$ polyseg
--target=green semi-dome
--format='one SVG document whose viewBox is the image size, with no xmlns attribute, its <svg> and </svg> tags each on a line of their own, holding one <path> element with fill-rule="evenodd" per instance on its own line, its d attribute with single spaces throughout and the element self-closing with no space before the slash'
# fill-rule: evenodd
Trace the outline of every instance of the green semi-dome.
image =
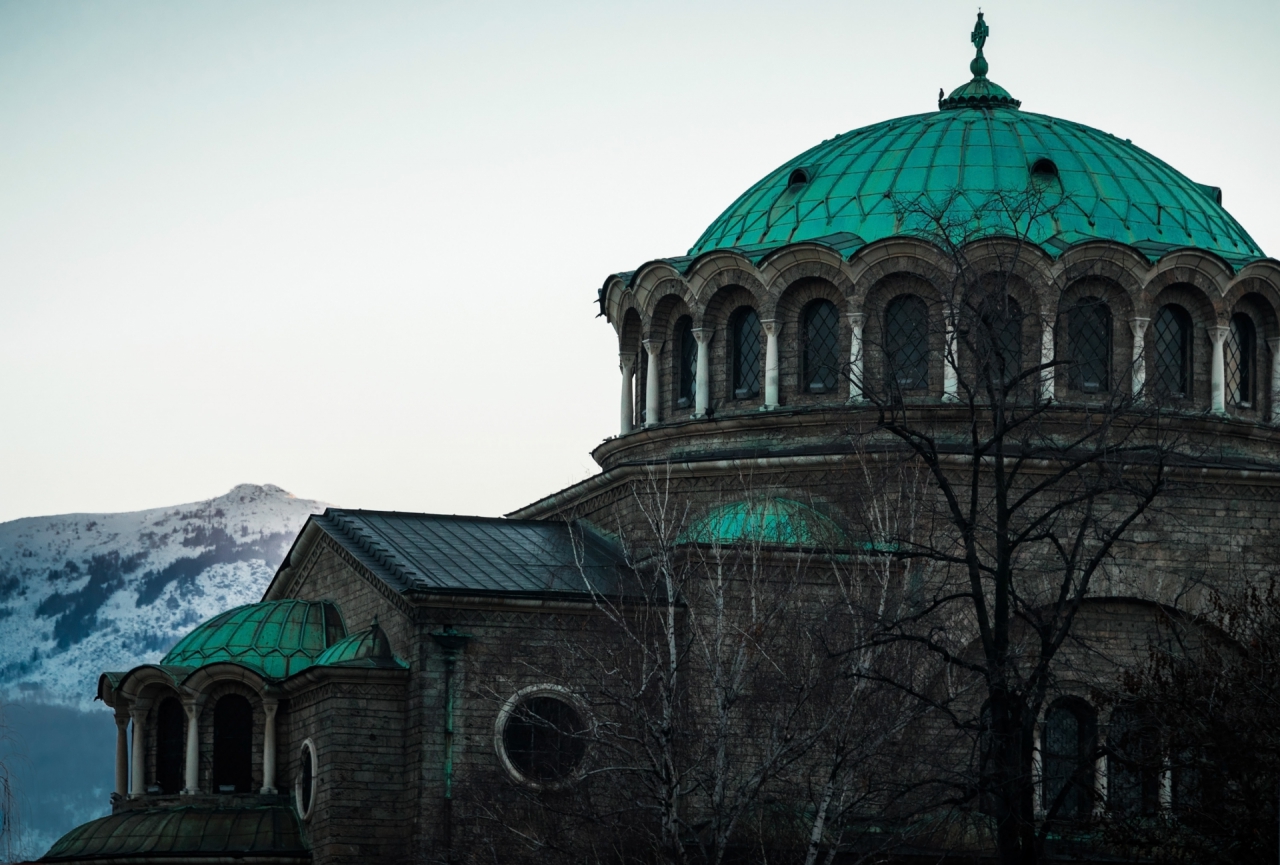
<svg viewBox="0 0 1280 865">
<path fill-rule="evenodd" d="M 330 601 L 280 600 L 244 605 L 215 616 L 198 626 L 174 646 L 161 662 L 161 666 L 195 668 L 215 663 L 235 663 L 249 668 L 269 678 L 283 679 L 311 666 L 331 646 L 341 641 L 347 634 L 338 608 Z"/>
<path fill-rule="evenodd" d="M 395 668 L 406 669 L 407 665 L 393 654 L 388 637 L 375 618 L 370 627 L 352 634 L 329 647 L 316 661 L 316 666 L 330 666 Z"/>
<path fill-rule="evenodd" d="M 1054 257 L 1075 244 L 1101 239 L 1132 245 L 1153 260 L 1174 248 L 1194 247 L 1216 253 L 1236 266 L 1265 256 L 1239 223 L 1222 207 L 1220 190 L 1196 183 L 1132 142 L 1084 125 L 1020 110 L 1020 102 L 986 77 L 987 64 L 980 51 L 988 30 L 980 17 L 972 38 L 979 51 L 971 67 L 975 78 L 939 101 L 938 111 L 890 120 L 833 137 L 787 162 L 756 183 L 715 220 L 688 252 L 692 256 L 723 248 L 760 250 L 802 241 L 825 242 L 847 254 L 867 243 L 898 235 L 930 235 L 921 215 L 946 217 L 953 239 L 964 241 L 992 235 L 1024 236 Z M 1022 214 L 1028 211 L 1038 217 L 1028 225 Z"/>
<path fill-rule="evenodd" d="M 723 504 L 713 509 L 689 526 L 677 539 L 677 543 L 694 543 L 728 546 L 740 544 L 760 544 L 764 546 L 848 549 L 852 546 L 847 534 L 834 520 L 802 502 L 780 497 L 760 497 Z"/>
</svg>

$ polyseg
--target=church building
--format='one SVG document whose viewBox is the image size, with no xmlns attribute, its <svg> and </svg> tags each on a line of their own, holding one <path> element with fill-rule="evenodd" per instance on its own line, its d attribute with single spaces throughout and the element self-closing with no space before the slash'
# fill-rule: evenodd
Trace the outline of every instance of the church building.
<svg viewBox="0 0 1280 865">
<path fill-rule="evenodd" d="M 685 518 L 673 546 L 756 544 L 775 563 L 805 555 L 840 563 L 883 551 L 856 512 L 862 491 L 848 480 L 865 455 L 850 430 L 875 425 L 889 403 L 943 426 L 964 402 L 965 362 L 951 349 L 959 327 L 946 315 L 944 273 L 960 253 L 976 271 L 1014 272 L 1005 306 L 1016 311 L 1001 356 L 1043 368 L 1024 395 L 1061 429 L 1090 422 L 1092 407 L 1161 394 L 1161 422 L 1203 445 L 1196 472 L 1095 586 L 1083 625 L 1131 655 L 1142 643 L 1122 623 L 1149 623 L 1153 605 L 1178 605 L 1178 575 L 1228 562 L 1246 576 L 1264 567 L 1262 550 L 1280 546 L 1280 270 L 1224 207 L 1224 191 L 1193 180 L 1123 137 L 1031 111 L 987 76 L 981 14 L 970 80 L 939 100 L 936 111 L 888 120 L 826 139 L 769 172 L 723 211 L 683 255 L 653 259 L 603 279 L 598 310 L 617 334 L 619 376 L 619 432 L 594 448 L 599 473 L 498 519 L 331 508 L 307 521 L 260 602 L 222 613 L 195 628 L 159 662 L 101 674 L 97 696 L 114 710 L 117 728 L 113 813 L 68 832 L 40 861 L 49 863 L 224 862 L 335 865 L 339 863 L 455 861 L 476 856 L 490 825 L 548 806 L 599 760 L 586 733 L 605 719 L 574 640 L 615 640 L 621 627 L 608 600 L 630 596 L 652 562 L 635 542 L 652 526 L 636 490 L 658 483 Z M 1084 685 L 1037 720 L 1044 761 L 1064 735 L 1081 754 L 1108 736 L 1108 716 Z M 950 249 L 913 223 L 909 207 L 924 202 L 981 226 Z M 1104 759 L 1088 775 L 1105 792 L 1108 768 Z M 1080 821 L 1106 804 L 1079 799 Z M 1026 211 L 1028 189 L 1046 210 Z"/>
</svg>

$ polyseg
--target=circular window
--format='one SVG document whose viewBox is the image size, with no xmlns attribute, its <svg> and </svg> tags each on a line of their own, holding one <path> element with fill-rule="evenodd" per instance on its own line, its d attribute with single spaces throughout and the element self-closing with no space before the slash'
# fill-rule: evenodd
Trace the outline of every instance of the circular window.
<svg viewBox="0 0 1280 865">
<path fill-rule="evenodd" d="M 587 726 L 575 701 L 568 691 L 557 686 L 535 686 L 524 689 L 509 700 L 499 715 L 496 732 L 497 749 L 504 765 L 517 780 L 538 788 L 553 788 L 572 780 L 585 755 Z"/>
<path fill-rule="evenodd" d="M 315 796 L 317 769 L 317 761 L 314 743 L 310 738 L 303 742 L 300 752 L 300 765 L 295 786 L 296 801 L 299 814 L 304 819 L 309 819 Z"/>
</svg>

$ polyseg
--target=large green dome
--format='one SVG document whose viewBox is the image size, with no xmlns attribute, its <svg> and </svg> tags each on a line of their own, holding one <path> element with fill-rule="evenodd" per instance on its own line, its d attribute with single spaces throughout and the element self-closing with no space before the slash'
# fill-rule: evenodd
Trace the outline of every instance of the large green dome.
<svg viewBox="0 0 1280 865">
<path fill-rule="evenodd" d="M 941 214 L 968 239 L 997 234 L 1024 235 L 1054 256 L 1077 243 L 1100 239 L 1129 244 L 1153 259 L 1176 247 L 1195 247 L 1216 253 L 1236 265 L 1265 256 L 1248 234 L 1221 206 L 1219 190 L 1198 184 L 1128 140 L 1080 124 L 1019 110 L 1019 102 L 985 76 L 987 65 L 980 51 L 972 66 L 975 78 L 939 101 L 939 111 L 894 119 L 836 136 L 784 163 L 750 188 L 714 221 L 688 253 L 693 256 L 724 247 L 755 251 L 801 241 L 824 241 L 847 254 L 863 244 L 897 235 L 924 233 L 912 213 Z M 1045 204 L 1031 206 L 1040 217 L 1028 229 L 1013 216 L 1033 190 Z"/>
</svg>

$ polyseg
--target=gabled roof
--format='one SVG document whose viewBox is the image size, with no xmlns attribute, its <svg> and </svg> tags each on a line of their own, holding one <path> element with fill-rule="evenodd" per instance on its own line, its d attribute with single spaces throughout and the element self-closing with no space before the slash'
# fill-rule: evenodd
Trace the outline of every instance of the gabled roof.
<svg viewBox="0 0 1280 865">
<path fill-rule="evenodd" d="M 619 548 L 586 524 L 328 508 L 323 515 L 310 517 L 309 524 L 322 530 L 374 574 L 400 592 L 487 593 L 522 595 L 617 593 L 626 566 Z"/>
</svg>

